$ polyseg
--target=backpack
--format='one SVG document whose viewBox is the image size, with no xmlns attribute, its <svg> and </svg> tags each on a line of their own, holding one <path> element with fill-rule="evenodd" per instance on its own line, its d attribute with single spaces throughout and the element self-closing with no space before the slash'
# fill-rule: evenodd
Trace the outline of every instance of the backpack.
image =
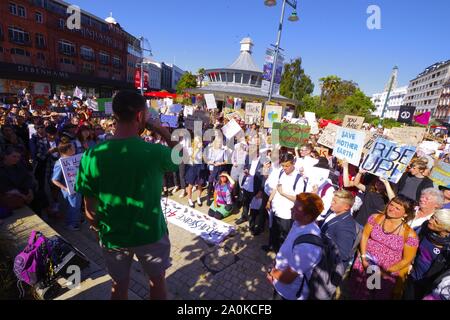
<svg viewBox="0 0 450 320">
<path fill-rule="evenodd" d="M 14 272 L 19 282 L 24 282 L 29 285 L 33 286 L 42 281 L 46 281 L 51 278 L 52 270 L 52 258 L 51 260 L 52 251 L 47 238 L 41 233 L 33 230 L 29 238 L 28 243 L 24 250 L 15 257 L 14 264 Z"/>
<path fill-rule="evenodd" d="M 320 261 L 313 269 L 309 279 L 304 275 L 301 285 L 297 294 L 297 298 L 301 295 L 305 283 L 305 281 L 309 288 L 309 293 L 308 300 L 330 300 L 334 297 L 337 288 L 340 284 L 343 278 L 346 268 L 339 255 L 339 250 L 333 241 L 325 235 L 317 236 L 312 234 L 300 235 L 294 242 L 293 248 L 297 245 L 303 243 L 307 243 L 319 246 L 322 250 Z"/>
<path fill-rule="evenodd" d="M 297 184 L 301 177 L 301 174 L 297 174 L 295 180 L 293 187 L 293 188 L 294 193 L 297 185 Z M 285 172 L 284 170 L 281 170 L 279 176 L 278 180 L 280 180 L 282 176 Z M 306 188 L 306 182 L 304 185 L 304 188 L 303 192 L 305 192 Z"/>
</svg>

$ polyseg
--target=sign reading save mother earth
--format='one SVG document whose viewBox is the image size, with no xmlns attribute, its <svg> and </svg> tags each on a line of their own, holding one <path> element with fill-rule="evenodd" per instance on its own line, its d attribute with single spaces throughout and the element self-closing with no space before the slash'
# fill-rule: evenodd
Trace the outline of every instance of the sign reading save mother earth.
<svg viewBox="0 0 450 320">
<path fill-rule="evenodd" d="M 273 130 L 279 130 L 279 141 L 280 145 L 286 147 L 290 148 L 294 148 L 307 143 L 309 138 L 310 132 L 310 127 L 308 126 L 295 124 L 285 123 L 273 123 Z"/>
</svg>

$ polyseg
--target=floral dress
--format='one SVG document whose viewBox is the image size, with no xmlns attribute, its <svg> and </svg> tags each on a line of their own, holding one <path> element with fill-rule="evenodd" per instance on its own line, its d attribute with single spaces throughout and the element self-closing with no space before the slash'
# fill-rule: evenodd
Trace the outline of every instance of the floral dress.
<svg viewBox="0 0 450 320">
<path fill-rule="evenodd" d="M 376 222 L 374 214 L 368 218 L 368 222 L 373 228 L 368 240 L 366 250 L 366 259 L 370 265 L 376 265 L 385 270 L 401 261 L 403 257 L 403 252 L 405 244 L 412 247 L 418 247 L 419 243 L 418 239 L 410 236 L 405 240 L 404 234 L 386 234 L 383 230 L 381 225 Z M 363 267 L 360 256 L 357 257 L 352 270 L 349 281 L 349 286 L 351 293 L 352 299 L 392 299 L 398 277 L 398 273 L 394 273 L 393 276 L 382 276 L 379 289 L 370 290 L 367 284 L 375 284 L 375 281 L 366 282 L 373 272 L 368 274 Z"/>
</svg>

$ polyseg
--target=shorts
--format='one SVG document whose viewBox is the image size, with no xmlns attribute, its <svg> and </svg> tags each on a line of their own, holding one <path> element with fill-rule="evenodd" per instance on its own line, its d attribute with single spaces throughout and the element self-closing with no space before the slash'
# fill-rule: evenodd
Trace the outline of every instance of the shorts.
<svg viewBox="0 0 450 320">
<path fill-rule="evenodd" d="M 137 247 L 118 249 L 111 249 L 103 247 L 103 254 L 108 272 L 113 280 L 116 282 L 124 281 L 129 279 L 131 263 L 135 254 L 142 267 L 144 272 L 150 277 L 160 276 L 171 266 L 170 257 L 170 251 L 171 245 L 168 235 L 166 234 L 157 242 Z"/>
</svg>

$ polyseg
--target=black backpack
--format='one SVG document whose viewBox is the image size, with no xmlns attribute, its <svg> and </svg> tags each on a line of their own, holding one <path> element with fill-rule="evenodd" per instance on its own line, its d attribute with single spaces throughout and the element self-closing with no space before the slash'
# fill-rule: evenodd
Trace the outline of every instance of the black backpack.
<svg viewBox="0 0 450 320">
<path fill-rule="evenodd" d="M 308 243 L 321 247 L 321 257 L 319 263 L 315 266 L 309 279 L 304 275 L 301 285 L 297 294 L 298 298 L 301 294 L 306 281 L 309 288 L 309 293 L 308 300 L 329 300 L 333 299 L 337 288 L 340 284 L 343 278 L 346 269 L 340 258 L 338 249 L 334 242 L 330 238 L 323 234 L 320 237 L 312 234 L 300 235 L 294 242 L 293 248 L 297 245 L 303 243 Z"/>
</svg>

